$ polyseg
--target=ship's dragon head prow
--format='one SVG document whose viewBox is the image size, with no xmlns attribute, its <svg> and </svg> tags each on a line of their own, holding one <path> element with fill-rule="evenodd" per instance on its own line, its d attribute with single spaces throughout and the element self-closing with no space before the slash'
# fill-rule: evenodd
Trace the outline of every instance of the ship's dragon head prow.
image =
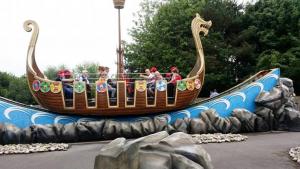
<svg viewBox="0 0 300 169">
<path fill-rule="evenodd" d="M 211 21 L 206 21 L 200 17 L 201 16 L 197 13 L 195 18 L 193 19 L 192 23 L 192 27 L 193 31 L 197 31 L 197 33 L 203 32 L 204 34 L 205 37 L 208 33 L 209 28 L 211 27 L 212 23 Z"/>
</svg>

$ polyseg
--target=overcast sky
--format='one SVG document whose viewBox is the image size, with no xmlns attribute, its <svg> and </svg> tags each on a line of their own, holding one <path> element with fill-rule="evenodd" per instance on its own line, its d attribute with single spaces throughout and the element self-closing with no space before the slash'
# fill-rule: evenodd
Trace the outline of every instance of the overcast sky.
<svg viewBox="0 0 300 169">
<path fill-rule="evenodd" d="M 29 19 L 34 20 L 39 24 L 40 32 L 36 50 L 36 60 L 41 70 L 45 70 L 49 66 L 54 66 L 64 64 L 71 68 L 85 61 L 97 62 L 103 65 L 111 67 L 113 73 L 116 69 L 116 49 L 118 41 L 117 33 L 117 11 L 113 6 L 113 0 L 0 0 L 0 19 L 1 23 L 0 32 L 0 71 L 4 71 L 12 73 L 19 76 L 25 73 L 27 47 L 32 33 L 25 32 L 23 28 L 23 22 Z M 121 13 L 122 17 L 122 35 L 124 40 L 130 41 L 127 30 L 133 26 L 132 20 L 134 20 L 133 13 L 139 11 L 139 4 L 141 0 L 127 0 L 125 6 Z M 238 0 L 241 2 L 246 0 Z"/>
</svg>

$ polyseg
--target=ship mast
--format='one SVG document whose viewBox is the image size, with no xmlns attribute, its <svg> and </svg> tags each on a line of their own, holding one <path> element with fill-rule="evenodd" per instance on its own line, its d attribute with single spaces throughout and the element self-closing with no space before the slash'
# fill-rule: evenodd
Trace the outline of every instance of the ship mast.
<svg viewBox="0 0 300 169">
<path fill-rule="evenodd" d="M 120 79 L 118 80 L 123 79 L 124 67 L 124 61 L 123 57 L 124 53 L 124 49 L 122 49 L 121 42 L 121 22 L 120 9 L 122 9 L 124 8 L 125 0 L 113 0 L 114 6 L 118 11 L 118 41 L 117 56 L 117 78 Z"/>
</svg>

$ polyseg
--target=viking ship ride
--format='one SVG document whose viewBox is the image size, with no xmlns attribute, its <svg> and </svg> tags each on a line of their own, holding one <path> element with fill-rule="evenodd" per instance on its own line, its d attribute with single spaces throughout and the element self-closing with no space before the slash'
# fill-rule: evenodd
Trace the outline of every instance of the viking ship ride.
<svg viewBox="0 0 300 169">
<path fill-rule="evenodd" d="M 29 20 L 24 23 L 24 29 L 28 32 L 32 32 L 32 35 L 28 49 L 27 56 L 27 79 L 29 88 L 37 103 L 43 107 L 51 111 L 60 113 L 69 114 L 87 115 L 108 116 L 133 115 L 147 114 L 171 111 L 181 109 L 189 105 L 198 95 L 203 85 L 205 73 L 205 67 L 204 54 L 200 37 L 201 32 L 206 36 L 211 25 L 211 21 L 205 21 L 197 14 L 195 18 L 192 20 L 191 27 L 196 49 L 197 56 L 195 65 L 187 76 L 187 77 L 177 82 L 177 85 L 173 97 L 168 97 L 167 82 L 164 80 L 156 81 L 155 92 L 154 97 L 149 97 L 145 80 L 137 80 L 134 82 L 135 86 L 133 96 L 129 98 L 126 88 L 128 84 L 124 79 L 118 79 L 116 82 L 116 97 L 112 98 L 109 94 L 108 90 L 107 79 L 101 79 L 96 82 L 95 99 L 88 99 L 85 82 L 73 80 L 73 95 L 72 99 L 67 99 L 63 88 L 64 82 L 60 81 L 54 81 L 47 78 L 38 67 L 35 58 L 35 50 L 39 32 L 38 24 L 35 21 Z"/>
</svg>

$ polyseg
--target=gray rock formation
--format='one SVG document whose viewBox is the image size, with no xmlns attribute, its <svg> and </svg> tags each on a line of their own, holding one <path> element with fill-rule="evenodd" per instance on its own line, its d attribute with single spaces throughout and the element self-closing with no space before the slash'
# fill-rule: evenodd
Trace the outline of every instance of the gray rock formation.
<svg viewBox="0 0 300 169">
<path fill-rule="evenodd" d="M 293 84 L 292 80 L 285 78 L 279 78 L 279 84 L 269 92 L 263 92 L 259 94 L 255 101 L 258 106 L 257 110 L 255 112 L 256 115 L 263 118 L 265 122 L 269 127 L 270 130 L 283 130 L 296 131 L 300 131 L 300 113 L 298 108 L 298 104 L 296 103 L 294 91 Z"/>
<path fill-rule="evenodd" d="M 166 118 L 159 117 L 151 119 L 137 122 L 120 122 L 109 120 L 103 120 L 99 121 L 87 122 L 74 123 L 63 125 L 59 124 L 51 125 L 34 125 L 28 128 L 22 129 L 10 124 L 0 124 L 0 144 L 13 144 L 36 143 L 56 143 L 54 142 L 62 143 L 79 142 L 101 140 L 107 140 L 116 138 L 120 137 L 131 138 L 135 138 L 155 133 L 161 131 L 166 131 L 170 133 L 175 132 L 174 128 L 170 125 L 168 123 Z"/>
<path fill-rule="evenodd" d="M 124 138 L 119 138 L 114 140 L 100 149 L 99 155 L 95 159 L 95 163 L 94 168 L 97 169 L 181 169 L 185 168 L 198 169 L 211 169 L 213 168 L 209 154 L 199 145 L 196 145 L 191 136 L 187 134 L 180 132 L 170 135 L 165 131 L 149 135 L 132 141 L 128 141 Z"/>
<path fill-rule="evenodd" d="M 240 121 L 235 117 L 224 118 L 220 117 L 216 111 L 212 109 L 210 109 L 201 113 L 201 116 L 198 118 L 188 119 L 190 118 L 181 119 L 177 119 L 173 126 L 176 131 L 177 131 L 194 134 L 213 133 L 220 133 L 218 132 L 227 133 L 236 133 L 240 131 L 241 125 Z"/>
</svg>

